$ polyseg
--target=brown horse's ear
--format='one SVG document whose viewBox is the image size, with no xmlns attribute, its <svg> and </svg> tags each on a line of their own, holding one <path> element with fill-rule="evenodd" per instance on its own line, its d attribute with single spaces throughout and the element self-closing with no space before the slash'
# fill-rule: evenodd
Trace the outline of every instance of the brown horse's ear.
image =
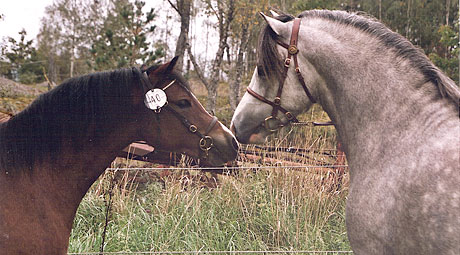
<svg viewBox="0 0 460 255">
<path fill-rule="evenodd" d="M 153 70 L 151 69 L 152 67 L 146 70 L 148 75 L 163 75 L 168 74 L 172 72 L 176 64 L 179 57 L 177 56 L 171 60 L 171 61 L 164 64 Z"/>
<path fill-rule="evenodd" d="M 178 59 L 179 59 L 179 56 L 175 56 L 169 63 L 169 64 L 166 70 L 166 74 L 167 73 L 173 72 L 172 71 L 174 68 L 176 64 Z"/>
</svg>

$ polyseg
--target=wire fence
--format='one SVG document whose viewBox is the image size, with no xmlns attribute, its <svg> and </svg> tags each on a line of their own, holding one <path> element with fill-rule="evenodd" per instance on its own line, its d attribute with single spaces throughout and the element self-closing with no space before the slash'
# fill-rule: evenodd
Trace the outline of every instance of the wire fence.
<svg viewBox="0 0 460 255">
<path fill-rule="evenodd" d="M 277 165 L 275 166 L 249 166 L 227 167 L 197 167 L 199 166 L 193 167 L 162 167 L 164 168 L 159 167 L 145 168 L 140 167 L 120 168 L 108 168 L 105 170 L 112 171 L 159 171 L 163 170 L 178 171 L 193 170 L 218 171 L 229 170 L 227 171 L 235 170 L 239 170 L 262 169 L 276 169 L 281 168 L 304 169 L 309 170 L 307 169 L 326 168 L 339 168 L 348 167 L 348 165 L 326 165 L 304 166 L 293 166 Z"/>
<path fill-rule="evenodd" d="M 104 255 L 104 254 L 129 255 L 142 255 L 147 254 L 151 255 L 174 254 L 194 254 L 198 255 L 205 254 L 232 254 L 230 255 L 237 254 L 306 254 L 304 255 L 311 254 L 334 255 L 337 254 L 353 254 L 353 251 L 313 251 L 309 250 L 291 251 L 282 251 L 284 250 L 272 251 L 267 250 L 265 251 L 255 251 L 246 250 L 242 251 L 167 251 L 161 252 L 157 251 L 129 252 L 90 252 L 72 253 L 68 253 L 68 255 L 95 255 L 99 254 Z"/>
<path fill-rule="evenodd" d="M 120 171 L 145 171 L 149 172 L 162 171 L 183 171 L 196 170 L 228 172 L 239 170 L 246 170 L 265 169 L 263 170 L 276 169 L 308 170 L 327 169 L 331 169 L 331 171 L 340 168 L 348 168 L 348 164 L 335 164 L 313 165 L 285 165 L 281 163 L 279 164 L 276 163 L 273 165 L 232 166 L 214 167 L 201 167 L 197 165 L 185 167 L 178 167 L 174 166 L 164 167 L 114 167 L 106 168 L 106 170 L 115 172 Z M 245 254 L 252 254 L 256 255 L 263 254 L 302 254 L 309 255 L 307 254 L 330 255 L 353 254 L 353 251 L 330 251 L 308 250 L 260 250 L 212 251 L 198 250 L 196 251 L 129 251 L 101 252 L 76 252 L 68 253 L 68 255 L 111 255 L 109 254 L 118 255 L 145 255 L 149 254 L 153 255 L 182 254 L 198 255 L 205 254 L 226 254 L 230 255 Z"/>
</svg>

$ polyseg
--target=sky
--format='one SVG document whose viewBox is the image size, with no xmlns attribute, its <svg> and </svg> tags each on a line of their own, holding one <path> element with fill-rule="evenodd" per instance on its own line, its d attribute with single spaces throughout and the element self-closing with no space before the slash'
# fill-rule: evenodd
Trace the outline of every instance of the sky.
<svg viewBox="0 0 460 255">
<path fill-rule="evenodd" d="M 22 30 L 22 28 L 26 29 L 28 35 L 26 38 L 30 40 L 35 38 L 39 31 L 40 25 L 40 20 L 43 16 L 45 11 L 45 7 L 52 4 L 53 0 L 2 0 L 0 7 L 0 14 L 4 15 L 4 19 L 0 21 L 0 39 L 9 36 L 18 39 L 19 37 L 18 32 Z"/>
<path fill-rule="evenodd" d="M 34 45 L 36 42 L 36 37 L 39 32 L 41 19 L 45 14 L 45 8 L 53 3 L 54 0 L 1 0 L 0 13 L 4 16 L 0 23 L 0 43 L 7 37 L 20 38 L 18 32 L 24 28 L 27 33 L 26 40 L 34 39 Z M 153 7 L 156 11 L 157 17 L 154 22 L 157 27 L 157 31 L 153 40 L 161 39 L 168 42 L 169 52 L 167 57 L 174 53 L 175 44 L 180 31 L 180 25 L 178 21 L 177 14 L 170 6 L 166 0 L 143 0 L 146 2 L 145 11 Z M 214 57 L 217 50 L 218 36 L 217 31 L 205 25 L 205 21 L 210 19 L 202 15 L 198 15 L 192 22 L 191 27 L 190 36 L 197 39 L 192 41 L 192 48 L 197 58 L 210 60 Z M 214 16 L 210 21 L 217 22 Z"/>
</svg>

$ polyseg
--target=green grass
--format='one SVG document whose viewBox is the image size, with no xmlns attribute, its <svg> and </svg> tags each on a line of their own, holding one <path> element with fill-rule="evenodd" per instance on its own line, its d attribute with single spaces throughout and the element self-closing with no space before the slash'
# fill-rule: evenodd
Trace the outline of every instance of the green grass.
<svg viewBox="0 0 460 255">
<path fill-rule="evenodd" d="M 152 182 L 140 188 L 122 191 L 117 187 L 114 192 L 113 205 L 105 245 L 105 251 L 181 251 L 216 250 L 349 250 L 344 223 L 344 213 L 346 188 L 335 192 L 325 192 L 321 184 L 321 176 L 287 169 L 254 170 L 241 171 L 237 175 L 220 177 L 220 183 L 217 188 L 211 189 L 191 184 L 185 186 L 172 177 L 167 179 L 164 188 L 158 183 Z M 96 183 L 81 204 L 76 217 L 70 241 L 69 252 L 99 251 L 105 219 L 105 205 L 100 186 L 109 186 L 108 178 Z"/>
<path fill-rule="evenodd" d="M 123 178 L 116 178 L 116 183 L 113 193 L 113 202 L 103 251 L 188 251 L 207 250 L 211 251 L 258 250 L 350 250 L 345 227 L 345 203 L 348 190 L 348 179 L 345 175 L 344 185 L 337 191 L 331 191 L 331 184 L 327 182 L 326 173 L 303 172 L 288 168 L 264 169 L 242 170 L 232 175 L 220 176 L 217 188 L 206 188 L 199 181 L 193 180 L 185 183 L 179 172 L 161 181 L 153 179 L 145 183 L 136 182 L 126 173 L 116 173 Z M 74 223 L 69 244 L 69 252 L 96 252 L 100 250 L 105 222 L 106 199 L 113 172 L 106 172 L 91 188 L 80 205 Z M 267 140 L 267 145 L 278 147 L 282 146 L 287 147 L 291 146 L 319 150 L 335 148 L 336 140 L 335 130 L 330 127 L 311 128 L 307 127 L 286 128 Z M 314 165 L 318 162 L 333 163 L 335 158 L 308 152 L 308 158 L 277 151 L 272 153 L 262 153 L 262 158 L 270 157 L 275 159 L 296 162 L 306 165 Z M 18 112 L 33 100 L 34 96 L 5 96 L 0 99 L 0 109 L 14 113 Z M 217 104 L 216 114 L 223 123 L 229 125 L 232 113 L 228 106 L 228 97 L 221 92 Z M 329 119 L 319 106 L 315 106 L 299 118 L 303 120 L 325 121 Z M 263 160 L 256 161 L 242 157 L 242 165 L 249 166 L 264 165 Z M 197 95 L 202 102 L 206 99 L 202 91 Z M 137 173 L 141 176 L 150 176 L 145 173 Z M 196 170 L 192 175 L 200 175 Z M 123 162 L 128 165 L 134 162 Z"/>
</svg>

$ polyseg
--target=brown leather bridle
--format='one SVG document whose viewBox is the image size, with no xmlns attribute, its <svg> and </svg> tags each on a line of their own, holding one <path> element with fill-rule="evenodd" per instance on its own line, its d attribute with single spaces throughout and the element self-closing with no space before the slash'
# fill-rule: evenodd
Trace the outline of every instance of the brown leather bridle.
<svg viewBox="0 0 460 255">
<path fill-rule="evenodd" d="M 299 51 L 297 47 L 298 36 L 301 20 L 300 18 L 295 18 L 294 21 L 289 45 L 277 40 L 277 44 L 287 49 L 288 56 L 284 61 L 284 69 L 282 75 L 282 79 L 280 79 L 277 94 L 274 100 L 271 101 L 260 95 L 248 87 L 247 92 L 254 97 L 259 100 L 272 106 L 273 107 L 271 116 L 265 118 L 264 125 L 267 130 L 274 132 L 286 125 L 286 124 L 291 123 L 299 123 L 298 119 L 290 112 L 281 106 L 281 96 L 284 84 L 287 77 L 288 70 L 291 62 L 291 57 L 293 58 L 295 67 L 295 71 L 298 79 L 310 101 L 313 103 L 316 103 L 316 101 L 311 94 L 306 86 L 305 81 L 300 71 L 298 63 L 297 55 Z M 280 119 L 277 116 L 279 110 L 284 113 L 288 121 L 288 123 L 282 123 Z M 312 122 L 313 125 L 323 125 L 326 123 L 318 123 Z"/>
<path fill-rule="evenodd" d="M 196 135 L 200 138 L 199 144 L 199 148 L 203 151 L 204 155 L 200 158 L 205 159 L 209 156 L 209 151 L 213 148 L 217 149 L 214 144 L 214 141 L 212 137 L 208 135 L 217 123 L 219 119 L 215 116 L 213 116 L 204 133 L 202 133 L 198 130 L 197 126 L 193 124 L 183 115 L 177 111 L 174 107 L 169 104 L 167 104 L 162 107 L 163 109 L 171 112 L 176 118 L 180 120 L 182 124 L 186 127 L 188 131 Z M 142 84 L 144 88 L 144 93 L 151 89 L 155 88 L 149 79 L 145 71 L 142 71 L 142 77 L 141 75 Z M 160 122 L 159 118 L 160 110 L 152 110 L 156 115 L 157 121 Z M 167 85 L 160 89 L 164 90 L 175 83 L 175 79 Z M 158 134 L 161 130 L 158 122 Z"/>
</svg>

